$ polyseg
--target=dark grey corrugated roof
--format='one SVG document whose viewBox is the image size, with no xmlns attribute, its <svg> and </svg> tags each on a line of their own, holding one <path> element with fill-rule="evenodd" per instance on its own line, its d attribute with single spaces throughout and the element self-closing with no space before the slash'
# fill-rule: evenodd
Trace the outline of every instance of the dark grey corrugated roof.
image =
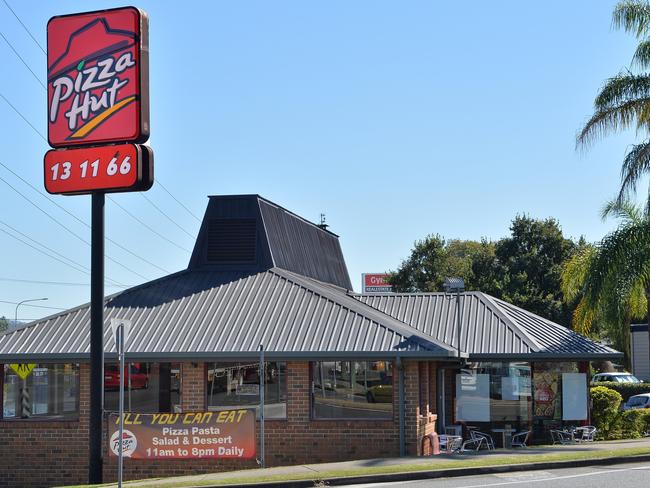
<svg viewBox="0 0 650 488">
<path fill-rule="evenodd" d="M 281 269 L 275 268 L 258 273 L 232 273 L 203 270 L 184 271 L 120 293 L 108 298 L 105 310 L 105 348 L 108 358 L 116 352 L 110 330 L 110 319 L 114 317 L 130 319 L 132 323 L 128 348 L 131 358 L 158 359 L 213 357 L 257 355 L 259 344 L 263 344 L 269 356 L 298 357 L 330 357 L 346 355 L 393 355 L 400 351 L 410 355 L 445 358 L 455 355 L 453 349 L 348 296 L 345 291 Z M 0 361 L 40 359 L 87 359 L 89 355 L 89 307 L 85 305 L 0 336 Z"/>
<path fill-rule="evenodd" d="M 461 295 L 461 349 L 469 354 L 470 358 L 527 355 L 539 357 L 561 358 L 565 355 L 578 358 L 606 357 L 621 357 L 620 353 L 604 345 L 597 343 L 566 328 L 524 310 L 480 292 L 468 292 Z M 356 299 L 388 314 L 447 344 L 457 345 L 457 328 L 455 296 L 442 293 L 424 293 L 420 294 L 380 294 L 355 295 Z"/>
</svg>

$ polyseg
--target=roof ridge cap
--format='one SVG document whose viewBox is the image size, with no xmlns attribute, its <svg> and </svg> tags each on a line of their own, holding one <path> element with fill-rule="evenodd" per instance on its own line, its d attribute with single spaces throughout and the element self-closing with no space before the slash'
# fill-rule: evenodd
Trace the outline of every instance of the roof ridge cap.
<svg viewBox="0 0 650 488">
<path fill-rule="evenodd" d="M 543 352 L 545 348 L 539 343 L 510 316 L 506 310 L 505 312 L 499 302 L 509 303 L 480 291 L 479 298 L 492 304 L 496 313 L 508 324 L 514 329 L 520 332 L 530 347 L 536 348 L 536 352 Z M 522 309 L 520 309 L 527 313 L 532 313 Z"/>
<path fill-rule="evenodd" d="M 380 325 L 388 328 L 405 337 L 414 336 L 427 341 L 435 346 L 454 354 L 456 353 L 456 349 L 441 341 L 420 331 L 408 324 L 403 322 L 352 297 L 348 292 L 341 290 L 333 289 L 322 292 L 309 286 L 309 281 L 315 281 L 319 284 L 322 283 L 307 277 L 281 268 L 275 267 L 267 270 L 297 285 L 308 289 L 315 294 L 333 302 L 337 302 L 343 307 L 353 312 L 357 313 L 351 306 L 336 299 L 336 293 L 345 299 L 352 300 L 355 304 L 367 309 L 375 315 L 380 316 L 376 318 L 366 314 L 364 316 Z M 331 285 L 323 284 L 324 288 Z M 284 273 L 288 273 L 287 277 Z"/>
</svg>

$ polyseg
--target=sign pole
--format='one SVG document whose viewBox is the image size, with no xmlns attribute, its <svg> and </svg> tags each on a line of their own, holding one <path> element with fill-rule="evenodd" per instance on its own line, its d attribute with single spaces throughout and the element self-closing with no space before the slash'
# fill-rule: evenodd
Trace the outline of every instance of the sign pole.
<svg viewBox="0 0 650 488">
<path fill-rule="evenodd" d="M 125 331 L 124 324 L 122 321 L 118 327 L 117 331 L 118 339 L 118 350 L 120 366 L 120 382 L 119 405 L 119 434 L 118 469 L 118 488 L 122 488 L 123 476 L 123 441 L 124 419 L 124 395 L 125 381 L 124 377 L 125 365 Z"/>
<path fill-rule="evenodd" d="M 260 354 L 259 376 L 260 398 L 260 449 L 261 467 L 265 469 L 265 422 L 264 407 L 265 399 L 265 370 L 264 349 L 263 345 L 259 344 Z"/>
<path fill-rule="evenodd" d="M 102 442 L 104 363 L 103 353 L 104 291 L 104 212 L 105 196 L 103 192 L 92 192 L 91 230 L 91 299 L 90 312 L 91 320 L 90 343 L 90 407 L 89 430 L 89 464 L 88 479 L 90 484 L 97 484 L 102 482 L 103 476 Z"/>
</svg>

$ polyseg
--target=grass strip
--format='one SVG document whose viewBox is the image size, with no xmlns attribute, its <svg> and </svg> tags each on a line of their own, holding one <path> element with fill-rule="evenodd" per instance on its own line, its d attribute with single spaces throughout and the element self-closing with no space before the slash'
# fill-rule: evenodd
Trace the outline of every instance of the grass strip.
<svg viewBox="0 0 650 488">
<path fill-rule="evenodd" d="M 175 488 L 209 486 L 221 486 L 251 484 L 265 482 L 310 480 L 317 481 L 332 478 L 351 477 L 378 474 L 386 474 L 416 472 L 421 471 L 437 471 L 447 469 L 473 468 L 511 465 L 515 466 L 557 461 L 574 461 L 588 459 L 600 459 L 614 457 L 623 457 L 650 454 L 650 447 L 638 448 L 629 448 L 580 452 L 564 452 L 510 456 L 501 455 L 477 456 L 472 459 L 452 459 L 446 460 L 434 459 L 431 463 L 399 464 L 317 472 L 274 475 L 249 475 L 197 480 L 188 480 L 180 481 L 171 479 L 167 481 L 163 479 L 141 480 L 124 483 L 125 486 L 136 486 L 133 484 L 148 481 L 148 484 L 140 486 L 162 488 Z M 112 483 L 100 485 L 75 485 L 66 488 L 88 488 L 100 486 L 116 486 Z"/>
</svg>

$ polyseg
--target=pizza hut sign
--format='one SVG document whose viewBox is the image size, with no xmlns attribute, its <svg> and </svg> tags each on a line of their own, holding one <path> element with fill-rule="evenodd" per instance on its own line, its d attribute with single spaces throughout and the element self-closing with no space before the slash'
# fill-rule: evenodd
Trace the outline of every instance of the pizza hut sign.
<svg viewBox="0 0 650 488">
<path fill-rule="evenodd" d="M 147 80 L 148 76 L 148 24 L 146 14 L 133 7 L 53 17 L 48 24 L 48 134 L 50 144 L 54 147 L 64 147 L 112 142 L 143 142 L 148 139 L 149 133 Z"/>
<path fill-rule="evenodd" d="M 133 160 L 132 171 L 128 179 L 134 183 L 126 188 L 109 173 L 97 171 L 97 166 L 102 164 L 98 147 L 109 144 L 144 143 L 149 137 L 148 54 L 148 16 L 142 11 L 133 7 L 121 8 L 53 17 L 47 24 L 48 49 L 48 142 L 56 149 L 84 148 L 81 153 L 69 154 L 65 151 L 48 152 L 45 162 L 45 188 L 52 193 L 78 194 L 93 191 L 130 191 L 148 189 L 153 182 L 150 161 Z M 152 152 L 133 147 L 130 152 L 148 155 Z M 89 172 L 82 169 L 93 164 L 95 171 Z"/>
</svg>

